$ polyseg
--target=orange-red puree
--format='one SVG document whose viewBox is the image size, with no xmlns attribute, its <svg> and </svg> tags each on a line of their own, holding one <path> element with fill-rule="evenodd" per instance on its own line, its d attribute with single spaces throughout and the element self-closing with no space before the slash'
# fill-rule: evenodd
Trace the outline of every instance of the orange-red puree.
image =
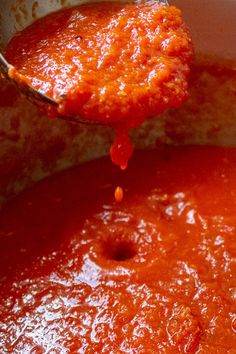
<svg viewBox="0 0 236 354">
<path fill-rule="evenodd" d="M 5 206 L 0 215 L 0 353 L 6 353 L 159 353 L 210 353 L 219 354 L 234 353 L 236 346 L 236 173 L 236 148 L 191 147 L 175 148 L 137 153 L 132 160 L 128 170 L 124 172 L 111 167 L 108 158 L 90 162 L 43 181 Z M 114 186 L 121 182 L 127 196 L 121 204 L 113 201 Z"/>
<path fill-rule="evenodd" d="M 118 186 L 117 186 L 115 190 L 114 197 L 115 195 L 115 200 L 118 202 L 122 202 L 124 196 L 124 192 L 122 187 Z"/>
<path fill-rule="evenodd" d="M 89 122 L 113 125 L 117 131 L 117 136 L 114 144 L 111 149 L 111 155 L 113 162 L 121 166 L 125 167 L 132 153 L 133 148 L 128 136 L 128 130 L 141 124 L 144 120 L 159 114 L 167 108 L 179 106 L 187 96 L 187 77 L 189 70 L 188 65 L 192 57 L 192 48 L 187 29 L 183 23 L 180 10 L 174 7 L 162 6 L 155 4 L 139 4 L 109 3 L 103 2 L 83 5 L 59 11 L 37 21 L 14 37 L 7 46 L 5 54 L 7 59 L 20 73 L 20 80 L 24 80 L 35 88 L 59 102 L 59 113 L 66 116 L 79 116 Z M 12 70 L 12 75 L 17 76 L 16 72 Z"/>
</svg>

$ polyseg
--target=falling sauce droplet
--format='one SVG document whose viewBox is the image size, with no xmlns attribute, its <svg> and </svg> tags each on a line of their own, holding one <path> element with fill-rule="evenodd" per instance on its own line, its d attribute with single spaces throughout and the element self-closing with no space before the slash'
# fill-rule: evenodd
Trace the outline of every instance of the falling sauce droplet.
<svg viewBox="0 0 236 354">
<path fill-rule="evenodd" d="M 117 186 L 115 190 L 115 193 L 114 194 L 116 202 L 120 203 L 121 202 L 122 202 L 124 195 L 124 193 L 122 187 L 118 186 Z"/>
</svg>

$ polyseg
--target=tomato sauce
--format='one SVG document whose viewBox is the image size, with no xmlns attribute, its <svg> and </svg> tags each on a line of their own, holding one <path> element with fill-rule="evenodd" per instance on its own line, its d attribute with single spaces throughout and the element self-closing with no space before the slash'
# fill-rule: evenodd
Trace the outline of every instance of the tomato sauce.
<svg viewBox="0 0 236 354">
<path fill-rule="evenodd" d="M 128 171 L 123 172 L 111 166 L 108 157 L 79 166 L 43 181 L 13 200 L 5 206 L 0 215 L 0 353 L 193 353 L 235 353 L 236 343 L 236 245 L 235 241 L 236 225 L 236 148 L 197 147 L 167 148 L 153 151 L 137 152 L 131 162 Z M 118 183 L 122 184 L 126 196 L 119 204 L 113 200 L 114 188 Z"/>
<path fill-rule="evenodd" d="M 8 45 L 5 52 L 6 59 L 16 68 L 9 73 L 20 80 L 24 80 L 30 85 L 56 100 L 59 104 L 58 113 L 67 116 L 73 116 L 91 123 L 110 124 L 117 130 L 117 136 L 111 150 L 111 155 L 113 162 L 125 168 L 133 150 L 128 134 L 128 130 L 138 126 L 145 120 L 159 114 L 169 107 L 177 107 L 183 102 L 187 95 L 187 78 L 192 57 L 192 46 L 188 31 L 182 20 L 181 11 L 172 6 L 161 6 L 157 4 L 102 3 L 86 4 L 61 10 L 37 21 L 15 36 Z"/>
</svg>

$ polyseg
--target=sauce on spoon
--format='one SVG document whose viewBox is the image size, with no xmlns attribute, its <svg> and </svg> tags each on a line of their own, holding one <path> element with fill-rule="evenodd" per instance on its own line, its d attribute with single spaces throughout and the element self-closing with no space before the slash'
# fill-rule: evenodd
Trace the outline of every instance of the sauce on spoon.
<svg viewBox="0 0 236 354">
<path fill-rule="evenodd" d="M 116 137 L 111 149 L 111 157 L 113 162 L 124 169 L 133 151 L 133 147 L 128 134 L 129 129 L 139 126 L 143 121 L 159 114 L 169 107 L 177 107 L 183 102 L 187 95 L 187 78 L 192 57 L 192 46 L 188 31 L 182 20 L 180 10 L 171 6 L 161 6 L 157 4 L 132 4 L 100 2 L 99 3 L 87 4 L 61 10 L 38 20 L 18 34 L 10 41 L 5 52 L 6 59 L 14 66 L 13 75 L 20 80 L 24 80 L 36 89 L 59 102 L 57 115 L 80 117 L 88 123 L 97 123 L 111 125 L 116 129 Z"/>
</svg>

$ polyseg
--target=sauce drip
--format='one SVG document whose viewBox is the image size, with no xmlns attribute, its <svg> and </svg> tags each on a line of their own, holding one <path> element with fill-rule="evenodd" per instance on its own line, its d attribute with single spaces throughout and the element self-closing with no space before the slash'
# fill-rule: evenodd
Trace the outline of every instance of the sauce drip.
<svg viewBox="0 0 236 354">
<path fill-rule="evenodd" d="M 113 162 L 121 166 L 126 166 L 133 150 L 132 145 L 128 137 L 128 130 L 140 125 L 143 121 L 159 114 L 169 107 L 177 107 L 183 102 L 187 95 L 187 78 L 192 57 L 192 46 L 188 31 L 182 20 L 181 11 L 172 6 L 161 6 L 157 4 L 102 3 L 86 4 L 59 11 L 37 21 L 15 36 L 8 45 L 5 52 L 6 59 L 15 67 L 10 74 L 15 78 L 26 82 L 43 93 L 53 98 L 59 103 L 58 114 L 80 118 L 88 122 L 113 125 L 118 133 L 111 151 L 111 157 Z"/>
<path fill-rule="evenodd" d="M 117 188 L 116 186 L 114 197 L 115 195 L 115 200 L 118 202 L 122 202 L 124 195 L 124 193 L 122 187 L 118 186 Z"/>
</svg>

